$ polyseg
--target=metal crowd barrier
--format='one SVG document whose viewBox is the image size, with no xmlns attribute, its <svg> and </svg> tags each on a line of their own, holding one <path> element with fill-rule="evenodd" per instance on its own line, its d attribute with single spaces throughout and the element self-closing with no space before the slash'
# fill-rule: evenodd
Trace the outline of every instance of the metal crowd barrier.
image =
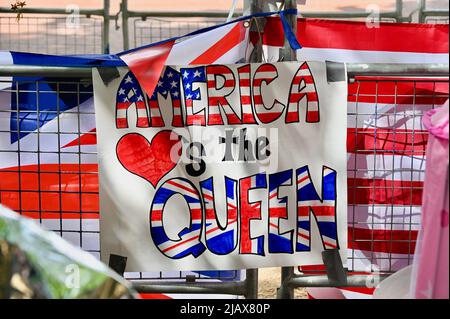
<svg viewBox="0 0 450 319">
<path fill-rule="evenodd" d="M 25 7 L 21 11 L 24 15 L 17 24 L 16 15 L 7 7 L 0 7 L 0 50 L 19 51 L 54 54 L 74 54 L 109 53 L 110 43 L 110 38 L 114 38 L 114 48 L 120 50 L 122 42 L 124 50 L 176 36 L 182 35 L 192 31 L 224 22 L 228 15 L 226 11 L 205 11 L 201 12 L 185 11 L 134 11 L 128 9 L 128 0 L 121 0 L 119 12 L 110 15 L 110 0 L 103 0 L 103 8 L 95 9 L 82 9 L 78 11 L 79 17 L 74 17 L 74 7 L 62 8 L 47 8 Z M 368 18 L 381 21 L 396 22 L 413 22 L 412 15 L 417 12 L 419 22 L 436 23 L 448 23 L 449 9 L 429 9 L 427 0 L 418 0 L 417 8 L 408 16 L 403 16 L 404 0 L 392 0 L 396 3 L 394 9 L 377 12 L 366 10 L 350 12 L 311 12 L 300 10 L 302 16 L 308 18 L 347 19 L 359 20 Z M 122 39 L 117 39 L 116 34 L 121 27 Z M 235 12 L 233 16 L 240 16 L 243 12 Z M 110 26 L 110 21 L 115 21 L 116 27 Z M 119 18 L 121 14 L 121 26 L 119 26 Z"/>
<path fill-rule="evenodd" d="M 0 177 L 0 203 L 8 205 L 19 213 L 36 219 L 48 229 L 54 231 L 73 243 L 99 257 L 100 253 L 98 221 L 98 187 L 92 186 L 85 192 L 80 178 L 75 190 L 61 186 L 68 175 L 74 177 L 84 175 L 97 181 L 97 168 L 86 169 L 81 163 L 89 156 L 95 163 L 96 151 L 83 151 L 79 146 L 73 151 L 67 151 L 60 147 L 61 136 L 68 134 L 78 137 L 84 134 L 96 134 L 82 130 L 79 124 L 77 129 L 67 130 L 58 116 L 64 111 L 58 103 L 56 109 L 50 111 L 40 104 L 45 95 L 52 94 L 57 102 L 74 94 L 79 101 L 84 100 L 82 96 L 92 95 L 91 70 L 86 68 L 46 67 L 9 65 L 0 65 L 0 98 L 5 95 L 15 95 L 17 99 L 11 106 L 11 110 L 0 110 L 0 119 L 10 116 L 18 116 L 18 112 L 30 112 L 29 121 L 41 121 L 40 116 L 55 116 L 58 120 L 58 126 L 53 132 L 31 131 L 21 131 L 19 126 L 15 131 L 9 130 L 0 131 L 0 138 L 8 138 L 12 134 L 34 134 L 38 141 L 33 149 L 20 143 L 12 150 L 0 149 L 0 158 L 13 155 L 17 166 L 13 168 L 0 169 L 0 174 L 18 174 L 19 182 L 16 188 L 3 184 Z M 356 106 L 348 112 L 348 117 L 355 119 L 369 115 L 374 115 L 361 106 L 368 97 L 375 98 L 375 106 L 388 96 L 396 100 L 405 97 L 397 93 L 397 88 L 405 82 L 414 83 L 414 91 L 407 96 L 413 100 L 411 117 L 420 117 L 423 110 L 416 110 L 416 103 L 423 97 L 420 90 L 415 88 L 425 83 L 433 88 L 439 85 L 447 85 L 447 92 L 432 94 L 433 103 L 429 108 L 437 106 L 433 99 L 448 98 L 449 64 L 359 64 L 347 64 L 349 83 L 354 88 L 348 91 Z M 124 273 L 125 277 L 130 280 L 139 292 L 144 293 L 221 294 L 238 295 L 253 299 L 258 297 L 258 269 L 247 270 L 244 280 L 240 275 L 240 271 L 219 273 L 215 276 L 209 277 L 194 272 Z M 283 268 L 282 280 L 278 295 L 281 298 L 292 298 L 294 289 L 298 287 L 364 287 L 384 278 L 395 271 L 393 261 L 396 257 L 392 254 L 385 256 L 383 261 L 387 266 L 381 269 L 372 265 L 365 274 L 352 273 L 361 258 L 349 250 L 347 267 L 348 274 L 344 281 L 336 280 L 321 272 L 295 273 L 293 268 Z M 39 165 L 41 156 L 53 156 L 58 165 L 62 164 L 64 157 L 71 156 L 76 164 L 71 168 L 52 169 Z M 18 101 L 20 94 L 25 92 L 36 99 L 37 111 L 21 110 Z M 370 238 L 361 241 L 349 240 L 351 244 L 374 245 L 381 242 L 387 245 L 397 244 L 397 238 L 379 239 Z M 380 175 L 398 173 L 397 169 L 388 165 L 384 169 L 366 168 L 365 173 L 373 175 L 373 179 Z M 79 106 L 65 112 L 75 115 L 80 123 L 80 118 L 95 117 L 94 111 L 81 111 Z M 44 135 L 53 135 L 58 146 L 54 149 L 46 149 L 39 142 Z M 49 190 L 41 186 L 41 176 L 54 176 L 56 184 Z M 396 89 L 388 94 L 378 91 L 377 86 L 388 81 Z M 32 168 L 21 166 L 21 162 L 30 156 L 36 157 L 37 167 Z M 348 194 L 367 191 L 367 186 L 353 185 Z M 348 176 L 356 176 L 361 173 L 359 168 L 348 166 Z M 410 218 L 403 221 L 405 229 L 410 229 L 417 224 Z M 412 194 L 417 191 L 417 186 L 406 183 L 403 187 Z M 407 174 L 423 173 L 424 166 L 420 166 L 420 172 L 403 168 L 402 173 Z M 44 79 L 29 82 L 18 77 L 44 77 Z M 348 221 L 349 225 L 362 224 L 350 214 Z M 73 200 L 74 204 L 63 208 L 62 198 Z M 403 244 L 413 247 L 414 238 L 402 239 Z M 375 204 L 363 205 L 355 204 L 348 209 L 366 208 Z M 367 93 L 362 87 L 368 83 L 376 88 Z M 413 256 L 409 253 L 402 262 L 410 265 Z M 422 134 L 420 128 L 413 128 L 412 141 L 414 145 L 414 134 Z M 55 207 L 47 206 L 46 198 L 53 198 L 52 202 L 56 202 Z M 377 262 L 376 257 L 366 257 L 373 263 Z M 396 108 L 393 116 L 403 116 Z M 25 181 L 38 178 L 33 185 Z M 354 149 L 356 153 L 360 152 L 364 154 L 367 150 Z M 413 210 L 413 202 L 404 208 Z M 373 227 L 373 221 L 364 224 Z M 67 217 L 74 218 L 69 224 Z M 77 184 L 78 178 L 70 182 Z M 387 203 L 386 208 L 394 205 Z M 26 82 L 31 85 L 22 86 Z M 394 128 L 394 141 L 396 132 Z"/>
<path fill-rule="evenodd" d="M 122 15 L 122 28 L 124 48 L 126 50 L 130 48 L 130 39 L 133 39 L 132 46 L 137 47 L 172 37 L 179 36 L 203 28 L 225 22 L 229 12 L 207 12 L 163 11 L 130 11 L 128 8 L 128 0 L 121 0 L 120 12 Z M 392 10 L 382 11 L 378 12 L 376 17 L 372 11 L 338 12 L 316 12 L 300 11 L 301 16 L 308 18 L 343 19 L 362 19 L 373 16 L 374 19 L 387 22 L 395 22 L 410 21 L 410 17 L 403 17 L 402 13 L 403 9 L 403 0 L 395 0 L 395 8 Z M 243 12 L 235 12 L 233 16 L 241 16 Z M 129 25 L 132 20 L 133 26 L 130 33 Z"/>
</svg>

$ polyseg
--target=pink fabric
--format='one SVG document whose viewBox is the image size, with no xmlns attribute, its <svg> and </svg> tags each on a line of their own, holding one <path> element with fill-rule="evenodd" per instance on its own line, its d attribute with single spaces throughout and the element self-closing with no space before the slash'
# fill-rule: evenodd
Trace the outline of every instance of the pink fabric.
<svg viewBox="0 0 450 319">
<path fill-rule="evenodd" d="M 422 208 L 422 222 L 414 258 L 411 292 L 413 298 L 427 299 L 436 298 L 449 298 L 449 183 L 448 176 L 449 154 L 449 124 L 448 101 L 443 108 L 430 111 L 424 116 L 424 124 L 430 133 L 427 148 L 425 177 Z"/>
</svg>

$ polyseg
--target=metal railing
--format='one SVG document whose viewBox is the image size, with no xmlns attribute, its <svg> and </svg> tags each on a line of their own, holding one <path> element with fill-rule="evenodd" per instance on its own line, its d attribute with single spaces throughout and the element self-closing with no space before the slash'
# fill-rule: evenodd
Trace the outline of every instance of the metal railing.
<svg viewBox="0 0 450 319">
<path fill-rule="evenodd" d="M 0 68 L 0 98 L 10 98 L 11 109 L 0 109 L 0 120 L 9 119 L 11 128 L 0 130 L 0 139 L 16 140 L 11 149 L 0 146 L 2 162 L 8 160 L 14 165 L 0 170 L 0 202 L 22 214 L 36 219 L 48 229 L 97 256 L 100 254 L 98 215 L 98 173 L 96 164 L 96 148 L 87 150 L 76 144 L 71 148 L 65 148 L 65 141 L 96 133 L 83 127 L 86 121 L 94 121 L 94 108 L 80 108 L 92 97 L 91 72 L 89 68 L 43 67 L 9 65 Z M 347 64 L 349 84 L 349 101 L 348 119 L 356 123 L 372 116 L 379 120 L 385 99 L 393 100 L 393 110 L 390 115 L 394 118 L 407 115 L 409 119 L 420 118 L 425 111 L 439 105 L 442 100 L 448 98 L 448 64 L 359 64 Z M 194 272 L 124 273 L 140 293 L 226 294 L 257 298 L 258 282 L 258 270 L 247 270 L 243 279 L 240 271 L 217 272 L 211 275 Z M 381 280 L 399 268 L 412 262 L 412 254 L 408 253 L 400 259 L 394 254 L 379 256 L 375 253 L 365 256 L 356 256 L 352 247 L 348 254 L 346 282 L 333 281 L 323 271 L 296 273 L 293 268 L 285 268 L 278 296 L 282 298 L 292 298 L 295 287 L 367 286 L 375 281 Z M 354 178 L 363 174 L 374 178 L 365 185 L 349 185 L 349 199 L 359 193 L 367 193 L 375 189 L 387 194 L 394 190 L 388 185 L 376 185 L 376 177 L 399 173 L 411 176 L 424 173 L 424 165 L 397 168 L 393 165 L 377 166 L 371 164 L 363 168 L 348 161 L 348 176 Z M 391 228 L 399 226 L 406 231 L 416 228 L 418 223 L 413 217 L 418 203 L 412 200 L 422 188 L 406 181 L 402 189 L 411 193 L 411 201 L 405 198 L 403 216 L 394 216 L 394 203 L 387 202 L 382 205 L 388 211 L 383 225 Z M 380 245 L 394 246 L 400 244 L 413 248 L 416 238 L 359 238 L 354 236 L 349 241 L 349 247 Z M 380 223 L 374 220 L 359 220 L 353 212 L 357 210 L 371 210 L 377 205 L 373 200 L 363 204 L 353 201 L 349 205 L 348 226 L 360 225 L 375 228 Z M 413 150 L 419 144 L 420 149 L 410 156 L 406 153 L 404 161 L 412 161 L 424 156 L 423 127 L 413 127 L 408 142 Z M 372 149 L 375 155 L 379 152 L 376 139 L 369 139 L 373 145 L 364 144 L 364 149 L 359 149 L 357 143 L 351 155 L 366 154 Z M 52 131 L 42 129 L 38 123 L 54 118 L 58 123 Z M 77 125 L 69 129 L 64 126 L 67 122 L 58 116 L 64 112 L 66 117 L 72 116 Z M 397 141 L 396 136 L 402 134 L 402 127 L 395 127 L 386 142 Z M 397 105 L 400 99 L 408 99 L 413 102 L 405 109 Z M 374 100 L 374 109 L 371 113 L 364 105 L 368 98 Z M 22 103 L 26 96 L 31 103 L 36 103 L 36 110 L 32 110 Z M 359 265 L 362 261 L 370 263 L 370 267 L 361 275 Z M 36 139 L 36 143 L 21 142 L 21 137 L 27 136 Z M 70 108 L 66 105 L 71 96 L 77 102 Z M 53 148 L 49 150 L 45 139 L 53 140 Z M 408 85 L 413 89 L 404 93 L 403 85 Z M 23 79 L 19 77 L 35 77 L 37 80 Z M 21 125 L 26 120 L 32 126 Z M 423 86 L 430 88 L 424 94 Z M 55 103 L 49 104 L 49 95 Z M 385 92 L 386 83 L 391 91 Z M 397 149 L 383 151 L 395 153 Z M 358 136 L 348 136 L 358 141 Z M 354 135 L 362 133 L 356 129 Z M 45 165 L 49 161 L 56 165 Z M 37 165 L 27 165 L 30 161 Z M 436 89 L 445 86 L 446 90 Z M 422 105 L 425 98 L 428 104 Z M 65 165 L 68 160 L 72 165 Z"/>
<path fill-rule="evenodd" d="M 441 23 L 448 24 L 449 22 L 449 9 L 442 8 L 440 9 L 432 9 L 428 7 L 427 2 L 426 0 L 418 0 L 418 13 L 419 17 L 418 19 L 419 23 Z"/>
<path fill-rule="evenodd" d="M 65 54 L 109 53 L 110 0 L 103 0 L 103 7 L 96 9 L 79 9 L 74 7 L 62 8 L 50 8 L 24 7 L 21 11 L 23 15 L 18 22 L 15 13 L 12 13 L 11 8 L 5 7 L 0 7 L 0 50 L 15 51 L 22 51 L 38 53 Z"/>
<path fill-rule="evenodd" d="M 130 39 L 133 39 L 133 47 L 138 47 L 142 45 L 155 42 L 172 37 L 179 36 L 203 28 L 225 22 L 229 12 L 207 12 L 163 11 L 130 11 L 128 8 L 128 0 L 122 0 L 120 10 L 122 17 L 122 26 L 124 49 L 126 50 L 130 48 Z M 363 19 L 371 16 L 379 21 L 394 22 L 410 22 L 410 17 L 405 17 L 402 15 L 403 7 L 403 0 L 395 0 L 395 8 L 392 10 L 380 11 L 374 17 L 373 12 L 364 10 L 352 12 L 315 12 L 301 11 L 301 16 L 308 18 L 341 19 Z M 130 35 L 129 22 L 133 21 L 133 27 Z M 235 12 L 233 16 L 241 16 L 243 12 Z"/>
<path fill-rule="evenodd" d="M 7 7 L 0 7 L 0 50 L 56 54 L 73 54 L 108 53 L 112 45 L 116 51 L 125 50 L 171 37 L 183 35 L 195 30 L 225 22 L 229 12 L 221 11 L 205 11 L 201 12 L 185 11 L 158 11 L 128 10 L 128 0 L 122 0 L 119 12 L 110 15 L 110 0 L 103 0 L 103 7 L 96 9 L 80 9 L 76 12 L 71 6 L 67 9 L 59 8 L 37 8 L 25 7 L 21 11 L 24 15 L 17 24 L 15 14 Z M 305 18 L 349 19 L 358 20 L 370 18 L 380 21 L 401 22 L 413 22 L 413 14 L 417 13 L 419 22 L 436 23 L 448 23 L 449 8 L 433 9 L 428 8 L 426 0 L 417 0 L 417 8 L 407 16 L 403 14 L 404 0 L 395 0 L 395 7 L 390 10 L 383 10 L 379 12 L 364 10 L 349 12 L 314 12 L 300 10 L 300 14 Z M 235 12 L 234 16 L 240 16 L 243 12 Z M 115 21 L 115 27 L 110 25 L 110 21 Z M 121 17 L 121 26 L 119 26 L 119 17 Z M 109 43 L 112 38 L 114 43 Z"/>
</svg>

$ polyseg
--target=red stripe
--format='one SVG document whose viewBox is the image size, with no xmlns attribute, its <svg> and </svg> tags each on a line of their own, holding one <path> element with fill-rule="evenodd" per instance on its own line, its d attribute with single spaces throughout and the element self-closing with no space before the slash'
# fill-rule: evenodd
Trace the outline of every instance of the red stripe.
<svg viewBox="0 0 450 319">
<path fill-rule="evenodd" d="M 83 214 L 83 218 L 98 218 L 98 172 L 96 164 L 43 164 L 41 165 L 32 165 L 22 166 L 19 173 L 18 168 L 8 168 L 0 170 L 0 202 L 4 205 L 16 211 L 26 212 L 30 217 L 37 218 L 55 218 L 55 216 L 66 218 L 79 218 L 79 213 Z"/>
<path fill-rule="evenodd" d="M 127 64 L 131 71 L 135 76 L 148 96 L 152 95 L 160 76 L 162 70 L 169 54 L 175 41 L 170 41 L 158 45 L 144 48 L 138 50 L 121 56 L 120 58 Z"/>
<path fill-rule="evenodd" d="M 335 207 L 333 206 L 310 206 L 312 209 L 314 213 L 314 215 L 319 216 L 335 216 Z"/>
<path fill-rule="evenodd" d="M 375 129 L 371 128 L 347 128 L 347 152 L 351 153 L 366 154 L 395 154 L 411 156 L 416 155 L 424 155 L 425 153 L 428 139 L 428 131 L 397 129 L 387 129 L 379 128 Z"/>
<path fill-rule="evenodd" d="M 202 210 L 200 209 L 190 209 L 190 215 L 192 220 L 201 220 L 202 218 Z M 162 221 L 162 210 L 152 210 L 151 215 L 151 220 L 154 221 Z"/>
<path fill-rule="evenodd" d="M 198 234 L 197 236 L 195 236 L 186 240 L 169 247 L 163 250 L 162 251 L 162 252 L 166 252 L 171 250 L 181 245 L 197 239 L 199 238 Z"/>
<path fill-rule="evenodd" d="M 241 94 L 241 104 L 244 105 L 250 105 L 252 104 L 251 100 L 251 96 L 242 96 Z"/>
<path fill-rule="evenodd" d="M 337 248 L 337 246 L 338 245 L 334 244 L 328 242 L 324 242 L 325 246 L 328 246 L 333 248 Z"/>
<path fill-rule="evenodd" d="M 425 80 L 411 80 L 395 81 L 391 79 L 386 79 L 378 81 L 373 78 L 369 80 L 356 81 L 348 85 L 348 101 L 353 103 L 357 101 L 367 103 L 394 104 L 423 104 L 427 105 L 431 104 L 439 105 L 444 104 L 448 98 L 449 92 L 448 79 L 440 80 Z"/>
<path fill-rule="evenodd" d="M 417 239 L 418 231 L 414 230 L 377 230 L 348 227 L 348 247 L 351 249 L 355 249 L 364 251 L 403 254 L 414 254 L 415 244 Z"/>
<path fill-rule="evenodd" d="M 449 53 L 448 39 L 449 35 L 449 25 L 402 23 L 380 23 L 380 28 L 373 29 L 367 27 L 365 22 L 313 19 L 305 19 L 299 18 L 297 36 L 300 43 L 303 47 L 310 48 L 322 48 L 377 51 L 410 52 L 437 53 Z M 283 46 L 284 40 L 284 34 L 279 17 L 268 17 L 263 35 L 263 43 L 272 46 Z"/>
<path fill-rule="evenodd" d="M 422 200 L 423 182 L 419 181 L 410 181 L 375 179 L 348 178 L 348 205 L 362 205 L 375 204 L 401 206 L 421 206 Z"/>
<path fill-rule="evenodd" d="M 139 296 L 143 299 L 172 299 L 172 298 L 166 295 L 162 294 L 156 294 L 144 293 L 140 293 Z"/>
<path fill-rule="evenodd" d="M 221 57 L 244 40 L 245 36 L 245 30 L 243 27 L 243 23 L 239 22 L 223 37 L 202 54 L 188 64 L 212 64 Z"/>
<path fill-rule="evenodd" d="M 289 97 L 289 103 L 293 103 L 297 102 L 302 98 L 307 95 L 308 101 L 311 102 L 317 102 L 318 100 L 318 95 L 312 92 L 309 93 L 305 92 L 303 93 L 291 93 Z"/>
<path fill-rule="evenodd" d="M 95 128 L 89 131 L 89 132 L 82 135 L 77 139 L 63 146 L 62 148 L 64 148 L 81 145 L 97 145 L 96 130 Z"/>
<path fill-rule="evenodd" d="M 272 207 L 269 202 L 269 218 L 287 218 L 287 208 L 285 207 Z"/>
<path fill-rule="evenodd" d="M 119 102 L 116 104 L 116 108 L 122 110 L 122 109 L 126 110 L 127 109 L 133 104 L 135 104 L 137 109 L 146 109 L 146 106 L 144 101 L 140 101 L 136 102 Z"/>
<path fill-rule="evenodd" d="M 310 75 L 300 75 L 302 76 L 298 76 L 294 77 L 293 82 L 295 84 L 299 85 L 302 80 L 304 80 L 304 83 L 307 84 L 314 84 L 314 80 L 312 76 Z M 306 69 L 308 69 L 307 67 Z"/>
<path fill-rule="evenodd" d="M 225 80 L 224 84 L 218 89 L 220 89 L 226 87 L 235 87 L 236 81 L 233 79 L 229 79 L 231 80 Z M 208 88 L 211 89 L 216 89 L 217 85 L 216 81 L 210 80 L 208 80 L 207 85 Z"/>
</svg>

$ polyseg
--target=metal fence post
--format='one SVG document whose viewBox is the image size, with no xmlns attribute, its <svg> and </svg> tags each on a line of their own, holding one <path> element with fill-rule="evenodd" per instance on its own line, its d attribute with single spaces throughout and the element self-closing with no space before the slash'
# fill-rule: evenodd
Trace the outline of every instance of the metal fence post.
<svg viewBox="0 0 450 319">
<path fill-rule="evenodd" d="M 277 297 L 283 299 L 294 299 L 294 289 L 286 285 L 288 281 L 294 273 L 294 267 L 282 267 L 281 272 L 281 279 L 280 286 Z M 279 61 L 297 61 L 296 50 L 292 49 L 288 40 L 285 36 L 283 47 L 279 51 Z M 295 35 L 297 34 L 297 16 L 293 14 L 287 14 L 286 18 L 292 30 Z M 297 5 L 296 0 L 285 0 L 284 5 L 286 9 L 296 9 Z"/>
<path fill-rule="evenodd" d="M 395 10 L 397 14 L 396 21 L 397 22 L 403 22 L 403 0 L 396 0 L 396 10 Z"/>
<path fill-rule="evenodd" d="M 108 55 L 110 50 L 109 46 L 109 42 L 110 14 L 110 0 L 104 0 L 103 15 L 103 24 L 102 45 L 102 52 Z"/>
<path fill-rule="evenodd" d="M 245 295 L 244 295 L 246 299 L 257 299 L 258 297 L 258 269 L 248 269 L 246 270 L 245 289 Z"/>
<path fill-rule="evenodd" d="M 128 0 L 122 0 L 120 5 L 120 9 L 122 13 L 122 26 L 123 42 L 123 46 L 124 50 L 129 50 L 129 38 L 128 19 Z"/>
</svg>

